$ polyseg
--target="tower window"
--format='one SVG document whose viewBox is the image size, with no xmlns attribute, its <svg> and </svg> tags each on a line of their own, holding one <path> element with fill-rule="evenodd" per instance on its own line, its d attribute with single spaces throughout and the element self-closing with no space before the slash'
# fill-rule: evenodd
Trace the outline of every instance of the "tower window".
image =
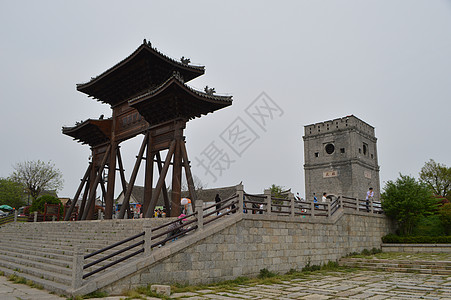
<svg viewBox="0 0 451 300">
<path fill-rule="evenodd" d="M 340 152 L 343 153 L 345 153 L 345 148 L 340 148 Z"/>
<path fill-rule="evenodd" d="M 364 143 L 363 144 L 363 154 L 366 155 L 367 155 L 368 147 L 368 145 Z"/>
<path fill-rule="evenodd" d="M 360 147 L 359 149 L 359 153 L 361 154 L 362 153 L 362 149 Z"/>
<path fill-rule="evenodd" d="M 315 154 L 315 157 L 319 157 L 319 152 L 315 152 L 314 156 Z"/>
<path fill-rule="evenodd" d="M 334 152 L 335 148 L 333 144 L 327 144 L 325 147 L 326 153 L 328 154 L 332 154 Z"/>
</svg>

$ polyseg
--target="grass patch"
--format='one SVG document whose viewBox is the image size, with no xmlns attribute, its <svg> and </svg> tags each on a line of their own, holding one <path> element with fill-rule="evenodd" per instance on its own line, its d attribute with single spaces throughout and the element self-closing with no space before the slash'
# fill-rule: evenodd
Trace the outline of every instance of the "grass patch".
<svg viewBox="0 0 451 300">
<path fill-rule="evenodd" d="M 273 277 L 277 276 L 277 273 L 275 273 L 270 271 L 266 268 L 260 270 L 260 274 L 258 276 L 259 279 L 264 279 Z"/>
<path fill-rule="evenodd" d="M 24 284 L 29 286 L 33 288 L 42 289 L 44 288 L 42 286 L 24 278 L 16 275 L 17 274 L 12 274 L 7 277 L 9 281 L 10 281 L 17 284 Z"/>
<path fill-rule="evenodd" d="M 345 267 L 340 267 L 337 262 L 329 262 L 321 266 L 315 265 L 311 265 L 310 262 L 301 270 L 291 269 L 285 274 L 279 274 L 269 270 L 268 268 L 261 269 L 259 275 L 256 277 L 251 278 L 243 276 L 237 278 L 233 280 L 222 281 L 209 284 L 191 285 L 178 283 L 171 285 L 171 293 L 178 293 L 197 292 L 201 290 L 211 290 L 215 293 L 227 292 L 232 293 L 244 285 L 248 286 L 280 284 L 287 280 L 298 279 L 307 279 L 322 273 L 339 272 L 347 272 L 354 269 Z M 139 287 L 133 290 L 124 292 L 123 296 L 125 296 L 124 300 L 133 299 L 147 299 L 144 297 L 152 297 L 170 300 L 171 298 L 151 291 L 151 284 Z"/>
</svg>

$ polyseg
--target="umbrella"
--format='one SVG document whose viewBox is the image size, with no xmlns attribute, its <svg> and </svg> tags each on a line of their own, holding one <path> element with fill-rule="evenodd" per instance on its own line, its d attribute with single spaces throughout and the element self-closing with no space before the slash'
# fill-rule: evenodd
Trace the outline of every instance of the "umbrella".
<svg viewBox="0 0 451 300">
<path fill-rule="evenodd" d="M 181 205 L 188 205 L 186 204 L 190 203 L 190 199 L 186 198 L 182 198 L 181 201 Z"/>
<path fill-rule="evenodd" d="M 14 210 L 13 209 L 11 206 L 7 205 L 3 204 L 5 205 L 0 205 L 0 209 L 10 210 Z"/>
</svg>

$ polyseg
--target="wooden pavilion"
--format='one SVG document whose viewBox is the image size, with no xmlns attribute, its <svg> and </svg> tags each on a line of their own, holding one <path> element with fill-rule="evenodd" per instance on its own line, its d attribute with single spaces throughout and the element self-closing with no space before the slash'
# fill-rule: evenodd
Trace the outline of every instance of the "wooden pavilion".
<svg viewBox="0 0 451 300">
<path fill-rule="evenodd" d="M 182 58 L 180 62 L 166 56 L 152 47 L 145 39 L 143 44 L 129 56 L 105 72 L 86 83 L 77 85 L 77 90 L 101 102 L 109 104 L 112 110 L 112 117 L 107 119 L 91 119 L 78 123 L 72 127 L 63 127 L 62 132 L 78 141 L 91 147 L 92 158 L 75 195 L 74 199 L 64 219 L 69 219 L 76 206 L 80 208 L 78 214 L 78 220 L 92 219 L 94 215 L 96 192 L 99 184 L 105 199 L 105 218 L 111 219 L 113 213 L 115 178 L 118 170 L 120 177 L 125 198 L 118 217 L 123 219 L 129 206 L 129 201 L 141 162 L 145 159 L 145 174 L 143 210 L 145 217 L 152 217 L 158 196 L 162 193 L 169 216 L 178 216 L 180 212 L 180 204 L 182 171 L 184 167 L 190 196 L 192 200 L 196 199 L 193 181 L 183 133 L 188 121 L 232 104 L 232 96 L 215 96 L 211 89 L 201 92 L 190 87 L 185 83 L 204 74 L 204 67 L 190 65 L 188 60 Z M 130 179 L 126 180 L 120 152 L 120 143 L 139 135 L 143 135 L 143 140 Z M 172 186 L 170 198 L 164 181 L 172 164 Z M 153 174 L 155 163 L 159 171 L 159 175 L 155 188 Z M 168 150 L 166 157 L 162 159 L 161 151 Z M 107 183 L 103 177 L 104 170 L 108 172 Z M 83 191 L 83 196 L 80 204 L 78 199 Z"/>
</svg>

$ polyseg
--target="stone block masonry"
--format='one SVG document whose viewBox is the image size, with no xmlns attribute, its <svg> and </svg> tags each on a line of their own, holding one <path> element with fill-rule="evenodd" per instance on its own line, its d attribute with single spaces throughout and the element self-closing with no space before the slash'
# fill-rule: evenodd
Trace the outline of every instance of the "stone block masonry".
<svg viewBox="0 0 451 300">
<path fill-rule="evenodd" d="M 124 278 L 103 288 L 106 292 L 114 294 L 123 290 L 152 283 L 163 284 L 181 283 L 192 284 L 201 284 L 233 279 L 239 276 L 255 276 L 259 274 L 261 269 L 266 268 L 272 272 L 285 273 L 292 269 L 300 270 L 306 265 L 320 265 L 332 261 L 336 261 L 350 252 L 359 252 L 365 249 L 380 248 L 382 236 L 393 230 L 391 222 L 383 215 L 370 214 L 349 210 L 345 210 L 334 218 L 325 219 L 315 218 L 288 217 L 245 214 L 234 223 L 227 223 L 228 216 L 216 225 L 228 224 L 214 234 L 193 242 L 195 234 L 202 234 L 202 232 L 193 234 L 193 238 L 185 237 L 173 243 L 168 247 L 181 247 L 179 251 L 151 264 Z M 203 231 L 209 230 L 207 226 Z"/>
</svg>

